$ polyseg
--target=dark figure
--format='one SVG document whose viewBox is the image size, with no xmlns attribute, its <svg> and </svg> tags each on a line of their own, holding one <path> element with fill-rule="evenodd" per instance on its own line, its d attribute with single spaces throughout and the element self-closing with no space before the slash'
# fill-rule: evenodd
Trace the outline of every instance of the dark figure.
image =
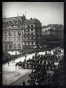
<svg viewBox="0 0 66 88">
<path fill-rule="evenodd" d="M 25 81 L 23 79 L 23 86 L 25 86 Z"/>
<path fill-rule="evenodd" d="M 17 68 L 17 62 L 15 65 L 15 68 Z"/>
<path fill-rule="evenodd" d="M 9 65 L 9 60 L 8 62 L 8 67 Z"/>
<path fill-rule="evenodd" d="M 15 58 L 13 58 L 13 63 L 15 63 Z"/>
<path fill-rule="evenodd" d="M 25 59 L 27 57 L 26 53 L 25 55 Z"/>
</svg>

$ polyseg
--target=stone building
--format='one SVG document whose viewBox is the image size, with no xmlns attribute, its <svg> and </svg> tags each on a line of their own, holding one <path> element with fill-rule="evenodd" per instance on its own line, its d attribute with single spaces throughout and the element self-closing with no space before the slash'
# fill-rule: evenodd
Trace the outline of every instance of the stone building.
<svg viewBox="0 0 66 88">
<path fill-rule="evenodd" d="M 41 31 L 42 27 L 40 21 L 36 19 L 32 19 L 32 18 L 28 20 L 26 20 L 24 21 L 23 26 L 23 50 L 27 51 L 25 52 L 30 51 L 34 51 L 36 47 L 41 45 Z"/>
<path fill-rule="evenodd" d="M 23 16 L 13 17 L 7 18 L 3 18 L 3 37 L 2 35 L 3 43 L 3 51 L 22 51 L 23 47 L 22 42 L 23 42 L 22 37 L 22 25 L 25 19 L 25 18 L 24 14 Z"/>
<path fill-rule="evenodd" d="M 23 16 L 13 17 L 7 18 L 3 18 L 3 39 L 2 37 L 3 41 L 3 51 L 34 51 L 34 50 L 36 47 L 41 45 L 41 29 L 42 29 L 40 21 L 36 19 L 32 19 L 32 18 L 27 20 L 24 15 Z"/>
</svg>

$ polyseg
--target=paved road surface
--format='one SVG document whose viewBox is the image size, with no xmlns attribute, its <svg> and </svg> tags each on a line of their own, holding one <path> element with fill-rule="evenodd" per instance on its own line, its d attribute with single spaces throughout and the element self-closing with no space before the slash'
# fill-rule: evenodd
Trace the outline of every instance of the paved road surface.
<svg viewBox="0 0 66 88">
<path fill-rule="evenodd" d="M 23 79 L 25 81 L 25 85 L 29 85 L 28 81 L 27 81 L 29 78 L 29 73 L 25 74 L 25 75 L 21 77 L 13 83 L 10 85 L 16 86 L 14 85 L 19 86 L 23 85 Z"/>
<path fill-rule="evenodd" d="M 15 69 L 15 65 L 16 62 L 23 61 L 24 61 L 25 57 L 23 56 L 24 57 L 20 57 L 15 60 L 15 63 L 14 63 L 11 62 L 11 60 L 8 67 L 8 63 L 3 64 L 2 67 L 2 74 L 3 72 L 2 77 L 2 84 L 5 85 L 10 85 L 11 84 L 18 79 L 23 76 L 27 73 L 30 73 L 32 71 L 29 69 L 18 69 L 20 68 Z M 32 58 L 32 57 L 34 54 L 29 55 L 31 54 L 27 55 L 26 59 Z"/>
</svg>

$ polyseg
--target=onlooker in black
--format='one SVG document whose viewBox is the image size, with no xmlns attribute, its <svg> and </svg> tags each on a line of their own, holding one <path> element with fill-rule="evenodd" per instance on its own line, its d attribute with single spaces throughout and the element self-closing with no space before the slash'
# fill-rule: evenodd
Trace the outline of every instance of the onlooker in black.
<svg viewBox="0 0 66 88">
<path fill-rule="evenodd" d="M 9 65 L 9 60 L 8 62 L 8 67 Z"/>
<path fill-rule="evenodd" d="M 23 79 L 23 86 L 25 86 L 25 81 Z"/>
</svg>

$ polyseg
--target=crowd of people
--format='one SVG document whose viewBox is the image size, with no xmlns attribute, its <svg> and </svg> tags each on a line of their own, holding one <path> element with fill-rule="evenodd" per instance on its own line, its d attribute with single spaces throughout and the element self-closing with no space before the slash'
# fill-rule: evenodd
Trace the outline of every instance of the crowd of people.
<svg viewBox="0 0 66 88">
<path fill-rule="evenodd" d="M 60 77 L 60 72 L 58 75 L 58 72 L 59 68 L 61 72 L 64 70 L 62 69 L 61 71 L 60 67 L 61 69 L 63 66 L 63 56 L 61 60 L 60 58 L 62 57 L 58 56 L 56 56 L 58 55 L 54 53 L 53 56 L 51 53 L 49 54 L 48 55 L 46 51 L 45 54 L 46 55 L 42 55 L 36 54 L 36 55 L 32 57 L 33 58 L 26 61 L 26 58 L 24 61 L 24 68 L 25 68 L 29 69 L 28 68 L 32 69 L 32 72 L 29 76 L 28 84 L 29 83 L 31 85 L 41 85 L 42 81 L 44 81 L 43 85 L 50 85 L 48 84 L 55 85 L 60 85 L 63 83 L 58 81 L 60 80 L 56 80 L 55 79 L 58 79 L 54 76 L 59 75 Z M 52 80 L 55 80 L 54 83 Z M 62 78 L 61 80 L 63 81 Z"/>
<path fill-rule="evenodd" d="M 29 58 L 28 60 L 24 59 L 25 60 L 21 63 L 21 61 L 18 63 L 20 63 L 23 64 L 19 66 L 22 66 L 24 68 L 31 69 L 29 68 L 33 69 L 40 68 L 44 68 L 48 70 L 53 70 L 59 67 L 60 57 L 59 55 L 58 58 L 56 54 L 51 55 L 53 54 L 47 54 L 47 53 L 46 51 L 45 55 L 41 55 L 39 54 L 37 55 L 36 53 L 36 55 L 31 58 L 33 59 Z M 54 64 L 57 63 L 56 65 Z M 27 57 L 26 56 L 26 58 L 27 58 Z"/>
</svg>

